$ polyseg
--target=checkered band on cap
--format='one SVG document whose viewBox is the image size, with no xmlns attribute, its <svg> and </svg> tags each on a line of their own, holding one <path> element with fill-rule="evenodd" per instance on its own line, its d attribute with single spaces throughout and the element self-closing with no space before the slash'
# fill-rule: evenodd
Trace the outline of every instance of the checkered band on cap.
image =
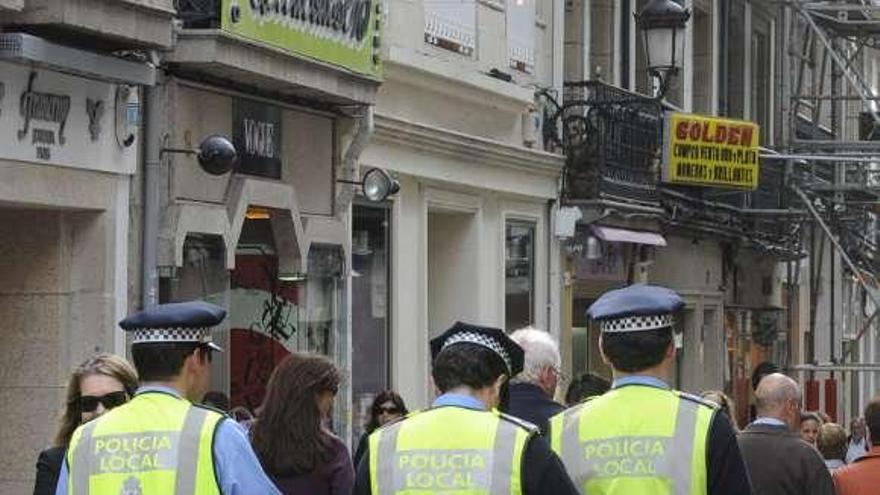
<svg viewBox="0 0 880 495">
<path fill-rule="evenodd" d="M 202 328 L 176 328 L 154 329 L 137 329 L 133 331 L 134 336 L 132 344 L 145 343 L 178 342 L 208 343 L 212 342 L 211 333 L 211 328 L 206 327 Z"/>
<path fill-rule="evenodd" d="M 632 316 L 603 320 L 599 321 L 599 325 L 602 332 L 614 333 L 615 332 L 625 332 L 644 331 L 670 327 L 674 325 L 674 318 L 672 314 L 659 314 L 661 315 Z"/>
<path fill-rule="evenodd" d="M 469 332 L 465 331 L 450 336 L 444 343 L 441 350 L 445 349 L 451 345 L 458 343 L 471 343 L 485 347 L 494 352 L 502 358 L 509 372 L 512 368 L 511 358 L 508 353 L 501 344 L 494 339 L 483 334 L 474 332 Z"/>
</svg>

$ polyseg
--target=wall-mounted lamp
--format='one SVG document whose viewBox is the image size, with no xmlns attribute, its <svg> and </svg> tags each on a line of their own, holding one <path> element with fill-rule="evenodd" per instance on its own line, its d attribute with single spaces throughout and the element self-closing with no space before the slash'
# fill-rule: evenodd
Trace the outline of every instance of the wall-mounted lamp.
<svg viewBox="0 0 880 495">
<path fill-rule="evenodd" d="M 160 151 L 160 158 L 163 153 L 195 154 L 200 165 L 203 170 L 212 175 L 222 175 L 231 171 L 235 165 L 238 159 L 237 151 L 231 141 L 225 137 L 220 135 L 210 135 L 201 142 L 198 149 L 178 148 L 162 148 Z"/>
<path fill-rule="evenodd" d="M 400 190 L 399 182 L 391 177 L 387 172 L 379 168 L 370 168 L 364 175 L 362 181 L 356 181 L 337 179 L 337 182 L 341 183 L 357 185 L 361 186 L 363 195 L 371 202 L 379 202 L 383 201 Z"/>
</svg>

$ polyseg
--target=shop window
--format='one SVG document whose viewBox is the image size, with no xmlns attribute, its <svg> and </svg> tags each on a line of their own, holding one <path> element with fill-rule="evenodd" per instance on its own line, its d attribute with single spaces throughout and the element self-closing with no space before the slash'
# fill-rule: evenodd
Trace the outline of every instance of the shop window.
<svg viewBox="0 0 880 495">
<path fill-rule="evenodd" d="M 505 328 L 510 331 L 534 324 L 534 305 L 535 227 L 534 223 L 514 221 L 506 224 L 505 259 Z"/>
<path fill-rule="evenodd" d="M 221 237 L 215 235 L 197 234 L 189 234 L 184 241 L 182 266 L 175 268 L 161 268 L 159 283 L 159 302 L 164 303 L 189 301 L 198 299 L 227 308 L 226 299 L 229 276 L 225 263 L 225 246 Z M 212 362 L 212 390 L 228 392 L 229 386 L 227 370 L 229 365 L 227 353 L 216 353 Z M 226 350 L 229 345 L 228 322 L 224 321 L 213 333 L 212 339 Z"/>
<path fill-rule="evenodd" d="M 306 302 L 304 316 L 300 324 L 301 331 L 294 335 L 297 351 L 322 354 L 331 358 L 338 368 L 342 376 L 348 376 L 350 369 L 349 353 L 350 341 L 345 315 L 345 272 L 344 255 L 341 247 L 337 245 L 321 244 L 311 244 L 307 261 Z M 348 438 L 351 434 L 351 384 L 344 379 L 340 386 L 334 405 L 332 424 L 333 431 L 342 438 Z"/>
<path fill-rule="evenodd" d="M 352 349 L 357 349 L 352 354 L 353 424 L 354 433 L 353 440 L 359 439 L 369 418 L 371 403 L 378 392 L 391 388 L 390 375 L 390 354 L 391 350 L 389 309 L 390 281 L 390 205 L 375 205 L 355 204 L 353 208 L 352 242 Z"/>
</svg>

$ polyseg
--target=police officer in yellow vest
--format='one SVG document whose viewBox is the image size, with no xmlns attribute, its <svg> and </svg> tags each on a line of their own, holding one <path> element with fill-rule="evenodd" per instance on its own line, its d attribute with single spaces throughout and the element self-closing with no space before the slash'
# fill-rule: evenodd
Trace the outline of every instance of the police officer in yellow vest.
<svg viewBox="0 0 880 495">
<path fill-rule="evenodd" d="M 439 493 L 454 493 L 458 495 L 577 495 L 576 491 L 557 456 L 553 454 L 535 426 L 499 412 L 496 408 L 502 400 L 508 379 L 521 371 L 523 366 L 523 350 L 500 329 L 458 323 L 430 343 L 433 360 L 432 374 L 436 387 L 442 393 L 428 410 L 411 414 L 402 420 L 379 429 L 370 436 L 367 450 L 358 467 L 355 486 L 356 495 L 425 495 Z"/>
<path fill-rule="evenodd" d="M 278 494 L 278 490 L 264 473 L 243 431 L 236 423 L 215 411 L 196 405 L 210 386 L 211 353 L 222 350 L 211 339 L 211 329 L 224 319 L 226 312 L 222 308 L 200 301 L 159 305 L 131 316 L 121 322 L 119 326 L 133 334 L 132 357 L 143 384 L 131 401 L 80 427 L 73 434 L 60 476 L 56 494 L 87 495 L 132 495 L 165 494 L 187 495 Z"/>
<path fill-rule="evenodd" d="M 598 325 L 601 331 L 599 343 L 602 359 L 613 368 L 614 381 L 611 390 L 603 395 L 589 399 L 553 417 L 550 424 L 551 447 L 562 459 L 568 472 L 582 494 L 597 495 L 750 495 L 752 491 L 730 420 L 712 406 L 693 396 L 670 389 L 668 384 L 676 354 L 673 338 L 674 315 L 685 305 L 680 296 L 671 289 L 640 284 L 605 293 L 588 310 L 588 314 Z M 709 360 L 722 357 L 706 355 Z"/>
</svg>

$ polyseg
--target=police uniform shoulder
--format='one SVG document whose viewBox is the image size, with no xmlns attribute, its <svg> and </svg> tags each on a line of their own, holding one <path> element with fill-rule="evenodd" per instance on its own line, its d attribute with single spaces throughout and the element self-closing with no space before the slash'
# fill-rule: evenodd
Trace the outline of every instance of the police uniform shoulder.
<svg viewBox="0 0 880 495">
<path fill-rule="evenodd" d="M 527 430 L 531 433 L 537 433 L 539 430 L 538 426 L 530 422 L 526 421 L 514 416 L 501 412 L 499 412 L 499 416 L 501 419 L 514 424 Z"/>
<path fill-rule="evenodd" d="M 377 427 L 377 430 L 385 429 L 399 424 L 411 417 L 419 411 L 415 411 L 407 414 L 408 415 L 398 417 L 390 420 L 386 423 L 382 425 Z"/>
<path fill-rule="evenodd" d="M 232 419 L 229 414 L 221 410 L 208 405 L 203 404 L 199 403 L 193 403 L 192 406 L 215 413 L 219 414 L 223 418 L 228 419 Z"/>
<path fill-rule="evenodd" d="M 685 392 L 678 391 L 678 394 L 680 398 L 714 409 L 718 409 L 718 406 L 714 403 L 710 401 L 704 399 L 698 396 Z"/>
</svg>

